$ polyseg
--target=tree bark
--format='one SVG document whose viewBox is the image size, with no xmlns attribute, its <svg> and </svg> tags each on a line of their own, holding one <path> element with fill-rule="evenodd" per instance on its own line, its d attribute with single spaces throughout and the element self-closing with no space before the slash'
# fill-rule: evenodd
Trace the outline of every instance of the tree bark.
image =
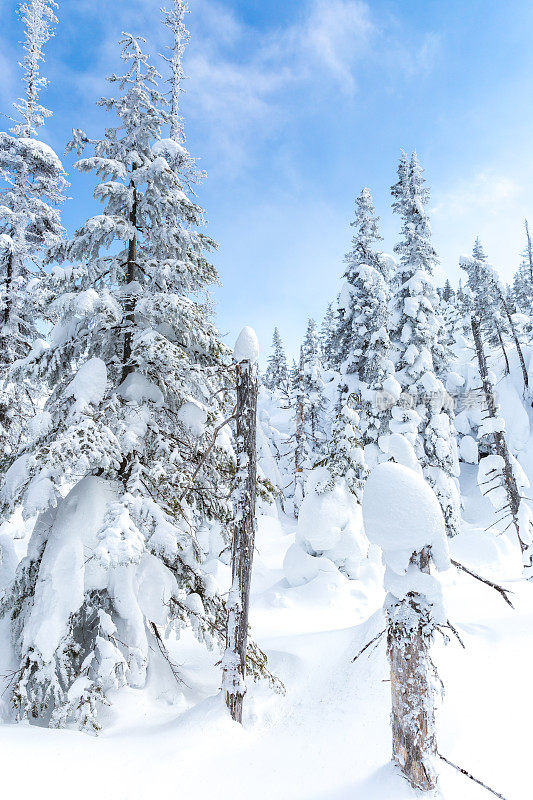
<svg viewBox="0 0 533 800">
<path fill-rule="evenodd" d="M 507 494 L 509 507 L 512 519 L 520 544 L 522 552 L 526 551 L 527 547 L 520 537 L 519 522 L 519 508 L 521 500 L 517 483 L 513 472 L 511 458 L 503 432 L 494 432 L 492 436 L 496 453 L 504 460 L 503 479 Z M 486 403 L 488 416 L 493 419 L 498 418 L 497 407 L 491 382 L 489 378 L 487 363 L 481 335 L 481 328 L 479 318 L 475 315 L 470 318 L 481 381 Z"/>
<path fill-rule="evenodd" d="M 437 749 L 435 730 L 432 667 L 429 651 L 432 639 L 432 625 L 429 615 L 425 596 L 411 592 L 407 597 L 398 601 L 388 611 L 389 622 L 387 640 L 387 648 L 390 665 L 392 710 L 391 717 L 393 743 L 392 748 L 393 758 L 413 787 L 426 791 L 436 787 L 437 775 L 435 764 Z M 423 572 L 429 573 L 429 548 L 412 554 L 411 561 Z"/>
<path fill-rule="evenodd" d="M 235 517 L 232 546 L 232 584 L 227 603 L 227 616 L 226 649 L 223 659 L 223 687 L 227 706 L 233 719 L 242 723 L 243 700 L 246 690 L 245 685 L 249 600 L 256 526 L 255 513 L 256 491 L 256 432 L 258 379 L 257 374 L 257 365 L 245 360 L 236 366 L 237 380 L 237 460 L 238 468 L 235 495 Z"/>
</svg>

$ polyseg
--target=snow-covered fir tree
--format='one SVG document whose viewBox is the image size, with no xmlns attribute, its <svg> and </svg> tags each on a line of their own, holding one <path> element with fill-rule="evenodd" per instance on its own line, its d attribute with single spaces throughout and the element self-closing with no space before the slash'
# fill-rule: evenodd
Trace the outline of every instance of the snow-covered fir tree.
<svg viewBox="0 0 533 800">
<path fill-rule="evenodd" d="M 439 311 L 439 304 L 432 273 L 437 260 L 437 255 L 431 242 L 431 230 L 425 207 L 430 196 L 415 152 L 409 160 L 402 152 L 398 170 L 398 181 L 392 188 L 393 208 L 402 218 L 401 240 L 394 249 L 400 257 L 394 284 L 390 336 L 392 344 L 392 355 L 398 381 L 403 389 L 398 402 L 391 410 L 390 432 L 405 434 L 414 446 L 425 475 L 441 503 L 449 536 L 458 533 L 460 524 L 460 506 L 458 486 L 458 461 L 451 400 L 443 384 L 448 358 L 445 342 L 446 332 Z"/>
<path fill-rule="evenodd" d="M 379 218 L 375 214 L 372 198 L 368 189 L 364 188 L 356 199 L 356 207 L 355 220 L 351 223 L 355 230 L 352 240 L 352 247 L 345 257 L 346 269 L 343 277 L 347 279 L 341 291 L 338 304 L 340 317 L 336 334 L 336 347 L 343 372 L 350 374 L 358 373 L 361 378 L 362 364 L 362 357 L 376 329 L 368 330 L 367 326 L 374 313 L 367 308 L 367 288 L 360 285 L 374 273 L 374 283 L 379 282 L 380 275 L 385 286 L 388 280 L 387 262 L 381 259 L 380 254 L 375 248 L 381 238 L 378 227 Z M 365 272 L 361 276 L 361 268 Z"/>
<path fill-rule="evenodd" d="M 338 365 L 338 355 L 335 351 L 335 344 L 337 341 L 337 336 L 338 316 L 334 309 L 334 304 L 330 302 L 327 307 L 326 312 L 320 326 L 320 338 L 322 353 L 322 359 L 325 369 L 335 369 Z"/>
<path fill-rule="evenodd" d="M 225 611 L 212 577 L 201 566 L 206 557 L 216 561 L 223 544 L 219 529 L 231 511 L 227 498 L 235 461 L 225 420 L 228 373 L 226 351 L 207 313 L 201 295 L 218 276 L 205 255 L 215 244 L 200 229 L 203 223 L 203 211 L 186 193 L 191 161 L 178 127 L 178 140 L 161 138 L 163 128 L 173 121 L 157 85 L 158 75 L 142 48 L 143 40 L 125 33 L 121 41 L 124 72 L 109 79 L 119 93 L 99 103 L 118 119 L 99 140 L 75 129 L 69 149 L 93 151 L 75 164 L 78 170 L 102 176 L 93 193 L 104 205 L 101 213 L 89 219 L 67 243 L 55 248 L 55 258 L 68 266 L 54 267 L 47 285 L 52 329 L 50 347 L 37 360 L 53 391 L 33 427 L 34 438 L 7 472 L 1 491 L 5 510 L 21 503 L 26 516 L 41 514 L 13 584 L 2 600 L 2 612 L 10 614 L 19 667 L 11 696 L 19 718 L 38 719 L 57 727 L 72 723 L 91 729 L 99 726 L 99 709 L 109 688 L 144 685 L 148 666 L 164 646 L 158 625 L 176 631 L 189 625 L 202 641 L 223 640 Z"/>
<path fill-rule="evenodd" d="M 289 375 L 286 356 L 280 334 L 277 326 L 274 330 L 272 342 L 272 352 L 267 361 L 267 368 L 263 379 L 266 386 L 272 391 L 278 390 L 287 396 L 289 392 Z"/>
<path fill-rule="evenodd" d="M 317 456 L 322 449 L 324 438 L 324 415 L 326 404 L 324 393 L 324 384 L 322 376 L 322 359 L 320 338 L 314 319 L 309 319 L 305 338 L 302 346 L 303 356 L 303 363 L 304 419 L 306 437 L 310 439 L 310 448 Z"/>
<path fill-rule="evenodd" d="M 446 279 L 444 286 L 442 290 L 442 299 L 447 303 L 453 302 L 455 294 L 450 282 L 449 279 Z"/>
<path fill-rule="evenodd" d="M 28 289 L 39 273 L 46 250 L 57 243 L 64 234 L 57 207 L 63 200 L 67 183 L 61 161 L 48 145 L 37 139 L 37 133 L 51 113 L 39 103 L 40 92 L 47 87 L 47 79 L 41 75 L 41 63 L 44 59 L 44 47 L 52 35 L 56 21 L 54 0 L 30 0 L 20 5 L 20 13 L 25 30 L 23 59 L 21 64 L 25 95 L 15 103 L 16 119 L 10 133 L 0 131 L 0 423 L 0 464 L 5 466 L 25 435 L 27 421 L 34 412 L 39 401 L 37 388 L 28 379 L 23 384 L 12 372 L 13 364 L 28 355 L 37 336 L 35 324 L 39 294 L 35 286 L 33 292 Z"/>
</svg>

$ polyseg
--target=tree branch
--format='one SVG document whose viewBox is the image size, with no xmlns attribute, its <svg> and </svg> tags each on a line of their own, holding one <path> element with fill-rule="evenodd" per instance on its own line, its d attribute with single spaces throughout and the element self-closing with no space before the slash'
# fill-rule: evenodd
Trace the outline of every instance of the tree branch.
<svg viewBox="0 0 533 800">
<path fill-rule="evenodd" d="M 485 584 L 499 592 L 507 604 L 514 609 L 514 605 L 509 598 L 508 595 L 513 593 L 505 589 L 501 586 L 481 576 L 453 559 L 451 559 L 451 563 L 458 569 L 463 571 L 475 579 Z"/>
</svg>

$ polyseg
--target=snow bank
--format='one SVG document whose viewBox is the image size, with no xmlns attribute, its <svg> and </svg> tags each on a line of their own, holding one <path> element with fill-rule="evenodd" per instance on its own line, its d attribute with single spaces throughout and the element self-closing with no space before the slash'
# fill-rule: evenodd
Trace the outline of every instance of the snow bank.
<svg viewBox="0 0 533 800">
<path fill-rule="evenodd" d="M 361 508 L 355 497 L 342 482 L 337 484 L 330 490 L 320 491 L 320 487 L 328 483 L 331 474 L 325 467 L 317 467 L 310 473 L 306 487 L 306 493 L 299 511 L 296 541 L 305 554 L 327 558 L 339 569 L 350 578 L 357 578 L 360 565 L 363 558 L 367 554 L 368 544 L 363 534 Z M 304 573 L 311 569 L 311 562 L 304 557 L 298 562 L 294 552 L 287 563 L 286 578 L 292 584 L 298 571 Z"/>
</svg>

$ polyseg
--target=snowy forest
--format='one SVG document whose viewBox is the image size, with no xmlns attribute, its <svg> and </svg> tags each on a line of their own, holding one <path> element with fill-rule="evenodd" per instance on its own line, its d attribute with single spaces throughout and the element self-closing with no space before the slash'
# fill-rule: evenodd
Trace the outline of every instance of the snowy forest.
<svg viewBox="0 0 533 800">
<path fill-rule="evenodd" d="M 26 0 L 19 6 L 19 97 L 0 119 L 0 729 L 4 788 L 16 797 L 145 798 L 169 795 L 228 798 L 395 800 L 415 798 L 524 800 L 532 795 L 528 766 L 533 708 L 529 686 L 533 657 L 533 247 L 527 219 L 513 282 L 503 280 L 473 229 L 470 253 L 456 253 L 462 280 L 440 282 L 430 220 L 430 181 L 416 152 L 401 151 L 390 169 L 390 202 L 398 233 L 387 254 L 370 187 L 354 187 L 355 204 L 335 294 L 322 320 L 310 318 L 298 350 L 284 349 L 284 318 L 272 319 L 272 341 L 257 343 L 252 308 L 245 308 L 236 343 L 221 334 L 210 291 L 221 279 L 212 263 L 215 249 L 196 188 L 206 179 L 187 143 L 182 101 L 189 7 L 183 0 L 156 11 L 168 42 L 161 74 L 140 31 L 122 33 L 106 97 L 93 99 L 107 112 L 108 128 L 73 132 L 64 152 L 54 152 L 42 135 L 54 110 L 46 108 L 47 46 L 61 24 L 61 8 L 52 0 Z M 90 178 L 95 213 L 68 233 L 61 218 L 67 202 L 77 208 L 63 160 L 71 152 L 76 170 Z"/>
</svg>

